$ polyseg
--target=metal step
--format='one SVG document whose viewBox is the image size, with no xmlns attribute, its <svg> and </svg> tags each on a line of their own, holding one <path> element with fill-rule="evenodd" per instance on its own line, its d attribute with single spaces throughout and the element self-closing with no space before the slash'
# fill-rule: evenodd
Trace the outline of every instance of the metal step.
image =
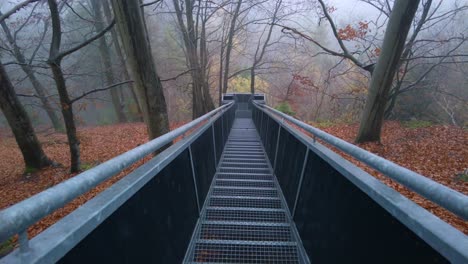
<svg viewBox="0 0 468 264">
<path fill-rule="evenodd" d="M 223 161 L 221 164 L 222 167 L 231 167 L 242 166 L 250 168 L 263 168 L 267 169 L 268 168 L 268 164 L 266 162 L 264 163 L 250 163 L 248 164 L 240 162 L 229 162 Z"/>
<path fill-rule="evenodd" d="M 237 118 L 234 123 L 224 150 L 213 182 L 202 209 L 201 214 L 185 257 L 184 263 L 309 263 L 301 242 L 291 218 L 287 205 L 269 164 L 256 130 L 251 119 Z"/>
<path fill-rule="evenodd" d="M 219 168 L 220 173 L 221 172 L 234 173 L 268 173 L 271 171 L 267 168 L 254 168 L 236 167 L 225 167 L 223 166 Z"/>
<path fill-rule="evenodd" d="M 282 207 L 281 200 L 276 197 L 266 197 L 244 196 L 216 196 L 212 195 L 208 201 L 208 206 L 219 207 L 237 207 L 244 208 L 248 207 L 257 208 L 267 208 L 278 209 Z"/>
<path fill-rule="evenodd" d="M 274 182 L 272 181 L 256 181 L 236 180 L 220 179 L 216 179 L 215 182 L 215 186 L 220 186 L 241 187 L 260 187 L 275 188 L 276 186 Z"/>
<path fill-rule="evenodd" d="M 219 173 L 217 179 L 223 179 L 242 180 L 247 180 L 251 179 L 256 180 L 274 180 L 273 175 L 269 174 L 263 174 L 243 173 Z"/>
<path fill-rule="evenodd" d="M 196 263 L 299 263 L 299 255 L 297 247 L 297 243 L 291 242 L 279 242 L 273 243 L 269 241 L 266 243 L 254 243 L 254 241 L 247 243 L 235 243 L 235 241 L 225 240 L 199 240 L 195 243 L 193 261 Z"/>
<path fill-rule="evenodd" d="M 257 197 L 278 197 L 278 193 L 275 188 L 268 190 L 256 189 L 250 188 L 252 189 L 239 189 L 223 188 L 215 187 L 214 189 L 213 187 L 212 195 L 223 196 L 246 196 L 246 197 L 255 195 Z"/>
</svg>

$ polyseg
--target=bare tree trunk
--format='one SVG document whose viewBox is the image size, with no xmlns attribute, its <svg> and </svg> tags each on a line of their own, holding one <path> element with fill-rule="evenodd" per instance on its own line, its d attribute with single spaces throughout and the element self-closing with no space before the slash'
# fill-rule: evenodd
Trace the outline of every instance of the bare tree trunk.
<svg viewBox="0 0 468 264">
<path fill-rule="evenodd" d="M 182 33 L 187 56 L 187 63 L 191 71 L 192 83 L 192 94 L 193 98 L 192 115 L 194 119 L 208 112 L 214 108 L 214 105 L 209 93 L 208 84 L 206 80 L 206 67 L 207 63 L 206 58 L 206 38 L 204 30 L 204 21 L 202 21 L 202 33 L 199 39 L 197 35 L 198 29 L 194 22 L 193 13 L 194 1 L 189 0 L 185 0 L 185 8 L 186 24 L 184 23 L 183 14 L 179 4 L 179 0 L 173 0 L 174 7 L 176 12 L 177 20 Z M 198 41 L 200 41 L 200 57 L 198 54 Z M 197 14 L 197 20 L 199 15 Z"/>
<path fill-rule="evenodd" d="M 381 131 L 383 123 L 385 110 L 388 99 L 388 95 L 394 78 L 395 73 L 398 69 L 398 65 L 403 51 L 407 35 L 413 19 L 419 4 L 419 0 L 412 1 L 400 0 L 396 0 L 391 14 L 388 23 L 384 37 L 382 49 L 373 73 L 365 107 L 362 117 L 358 134 L 356 140 L 357 143 L 372 141 L 380 141 Z"/>
<path fill-rule="evenodd" d="M 252 94 L 256 93 L 255 92 L 255 62 L 254 64 L 250 70 L 250 75 L 251 79 L 250 88 Z"/>
<path fill-rule="evenodd" d="M 153 60 L 149 41 L 144 24 L 144 18 L 138 1 L 112 0 L 112 4 L 124 50 L 126 53 L 127 65 L 131 72 L 138 97 L 139 102 L 147 128 L 149 137 L 151 139 L 155 138 L 169 131 L 169 126 L 166 103 L 161 82 L 159 77 L 156 72 L 156 67 Z"/>
<path fill-rule="evenodd" d="M 208 51 L 206 39 L 206 21 L 203 16 L 201 23 L 200 46 L 201 76 L 203 79 L 202 89 L 204 105 L 204 113 L 200 115 L 202 115 L 214 109 L 214 104 L 210 94 L 209 83 L 209 72 Z M 204 12 L 206 12 L 207 7 L 205 3 L 205 8 Z"/>
<path fill-rule="evenodd" d="M 219 106 L 223 105 L 222 104 L 223 85 L 223 74 L 224 56 L 224 47 L 225 49 L 224 42 L 224 26 L 221 40 L 220 55 L 219 77 L 219 88 L 218 86 L 219 92 Z"/>
<path fill-rule="evenodd" d="M 256 93 L 255 92 L 255 76 L 256 78 L 255 72 L 256 68 L 261 61 L 262 61 L 265 54 L 271 38 L 273 29 L 277 20 L 277 15 L 280 9 L 282 4 L 282 0 L 278 0 L 276 3 L 274 12 L 273 13 L 270 25 L 268 31 L 267 36 L 262 46 L 261 43 L 261 37 L 260 37 L 254 57 L 254 61 L 251 70 L 251 80 L 250 89 L 252 94 Z"/>
<path fill-rule="evenodd" d="M 131 79 L 127 69 L 126 66 L 123 54 L 122 53 L 122 49 L 120 45 L 119 40 L 117 33 L 115 29 L 111 29 L 111 34 L 112 40 L 116 54 L 122 68 L 123 75 L 125 80 L 129 80 Z M 137 96 L 135 92 L 135 90 L 132 84 L 131 83 L 128 85 L 129 91 L 136 106 L 137 114 L 136 120 L 143 121 L 143 117 L 141 109 L 139 105 Z M 104 13 L 107 18 L 107 22 L 110 22 L 112 19 L 111 11 L 109 5 L 104 3 L 103 7 Z"/>
<path fill-rule="evenodd" d="M 70 172 L 78 172 L 80 169 L 80 151 L 79 147 L 80 143 L 76 131 L 76 127 L 73 114 L 72 103 L 66 87 L 66 82 L 61 67 L 61 63 L 62 57 L 60 56 L 61 30 L 61 26 L 58 8 L 55 0 L 48 0 L 48 3 L 51 15 L 53 31 L 52 42 L 50 48 L 48 64 L 51 68 L 58 92 L 61 105 L 61 110 L 65 125 L 71 158 L 71 165 Z"/>
<path fill-rule="evenodd" d="M 21 68 L 26 74 L 37 94 L 53 126 L 55 131 L 59 132 L 63 132 L 63 125 L 62 123 L 56 114 L 52 106 L 47 97 L 44 86 L 42 85 L 36 77 L 34 71 L 31 66 L 27 61 L 17 44 L 4 20 L 3 22 L 2 20 L 1 25 L 6 36 L 8 41 L 13 49 L 13 53 Z"/>
<path fill-rule="evenodd" d="M 402 66 L 403 63 L 407 64 L 410 62 L 406 60 L 411 56 L 411 52 L 415 41 L 419 33 L 426 22 L 432 4 L 432 0 L 427 0 L 424 4 L 423 10 L 419 21 L 411 36 L 406 44 L 401 56 L 398 66 L 398 68 Z M 386 119 L 390 117 L 394 108 L 396 104 L 397 99 L 399 95 L 399 91 L 401 88 L 403 83 L 403 79 L 397 80 L 394 88 L 390 91 L 391 96 L 388 97 L 387 107 L 385 111 L 384 118 Z"/>
<path fill-rule="evenodd" d="M 80 147 L 79 149 L 80 142 L 78 138 L 77 133 L 74 117 L 72 103 L 70 98 L 66 87 L 66 83 L 61 67 L 60 62 L 50 62 L 49 64 L 53 73 L 59 95 L 61 106 L 62 115 L 64 120 L 71 158 L 71 165 L 70 172 L 78 172 L 80 169 Z"/>
<path fill-rule="evenodd" d="M 0 108 L 4 114 L 8 122 L 15 137 L 17 143 L 22 153 L 25 164 L 27 169 L 33 168 L 34 169 L 39 169 L 53 164 L 52 162 L 44 153 L 40 143 L 36 136 L 30 120 L 26 112 L 17 97 L 12 84 L 2 64 L 0 62 Z"/>
<path fill-rule="evenodd" d="M 67 90 L 66 83 L 63 72 L 62 73 L 61 62 L 64 57 L 84 47 L 94 41 L 100 38 L 109 30 L 114 26 L 114 21 L 103 30 L 92 37 L 64 51 L 60 51 L 62 30 L 61 27 L 60 17 L 56 0 L 48 0 L 48 4 L 51 16 L 52 24 L 52 41 L 50 46 L 49 57 L 47 62 L 50 66 L 54 77 L 59 95 L 61 105 L 61 109 L 66 129 L 71 158 L 71 172 L 76 172 L 80 170 L 80 157 L 79 140 L 77 136 L 72 104 L 73 102 L 70 98 Z"/>
<path fill-rule="evenodd" d="M 106 79 L 106 85 L 110 85 L 116 82 L 115 80 L 112 68 L 110 55 L 108 46 L 104 37 L 99 39 L 99 50 L 103 66 Z M 110 89 L 111 98 L 113 107 L 117 117 L 119 123 L 123 123 L 127 122 L 123 109 L 123 106 L 119 97 L 118 91 L 115 89 Z M 101 6 L 102 4 L 100 0 L 93 0 L 91 1 L 94 13 L 95 23 L 95 28 L 97 33 L 103 30 L 103 20 L 101 12 Z"/>
<path fill-rule="evenodd" d="M 236 29 L 236 25 L 237 19 L 239 15 L 241 5 L 243 0 L 238 0 L 237 5 L 235 11 L 231 20 L 230 29 L 228 35 L 228 39 L 226 47 L 225 67 L 224 69 L 223 90 L 224 93 L 226 93 L 228 88 L 229 73 L 230 61 L 231 52 L 233 47 L 233 40 L 235 33 Z"/>
</svg>

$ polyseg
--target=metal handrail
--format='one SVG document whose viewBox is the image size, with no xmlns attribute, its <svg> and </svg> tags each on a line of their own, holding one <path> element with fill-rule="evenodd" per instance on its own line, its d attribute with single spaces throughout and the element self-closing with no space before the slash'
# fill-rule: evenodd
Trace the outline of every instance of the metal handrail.
<svg viewBox="0 0 468 264">
<path fill-rule="evenodd" d="M 348 154 L 354 158 L 364 163 L 405 186 L 428 199 L 436 203 L 464 219 L 468 221 L 468 196 L 449 188 L 430 179 L 422 175 L 403 167 L 354 145 L 298 120 L 275 109 L 265 105 L 254 102 L 254 106 L 267 114 L 279 116 L 310 133 L 316 137 Z"/>
<path fill-rule="evenodd" d="M 0 211 L 0 242 L 4 241 L 17 233 L 24 238 L 27 228 L 49 214 L 65 205 L 69 202 L 81 195 L 89 191 L 99 184 L 113 176 L 150 154 L 158 150 L 171 142 L 178 137 L 189 131 L 220 112 L 231 107 L 233 102 L 223 105 L 204 115 L 176 129 L 107 161 L 70 179 L 56 185 L 10 207 Z"/>
</svg>

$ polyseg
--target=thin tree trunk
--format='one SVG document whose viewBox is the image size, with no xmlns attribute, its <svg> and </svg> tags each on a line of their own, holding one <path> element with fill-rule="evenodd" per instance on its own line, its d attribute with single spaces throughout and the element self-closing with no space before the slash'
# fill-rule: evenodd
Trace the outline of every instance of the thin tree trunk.
<svg viewBox="0 0 468 264">
<path fill-rule="evenodd" d="M 381 54 L 374 69 L 365 107 L 362 117 L 358 134 L 356 140 L 357 143 L 372 141 L 380 141 L 382 127 L 384 118 L 384 114 L 387 103 L 389 91 L 391 87 L 403 50 L 408 32 L 419 4 L 419 0 L 412 1 L 402 0 L 396 0 L 390 17 L 384 37 Z"/>
<path fill-rule="evenodd" d="M 68 92 L 66 88 L 66 84 L 63 73 L 61 67 L 60 62 L 51 62 L 49 64 L 51 68 L 57 88 L 59 95 L 61 106 L 62 115 L 64 119 L 71 157 L 71 166 L 70 170 L 72 173 L 80 171 L 80 147 L 79 149 L 80 142 L 77 135 L 76 126 L 74 118 L 72 103 L 69 96 Z"/>
<path fill-rule="evenodd" d="M 255 92 L 255 66 L 256 68 L 255 64 L 251 69 L 250 72 L 251 81 L 250 86 L 251 94 L 254 94 Z"/>
<path fill-rule="evenodd" d="M 153 60 L 149 41 L 144 24 L 144 18 L 138 1 L 112 0 L 112 4 L 118 28 L 126 55 L 128 67 L 131 71 L 139 102 L 148 131 L 149 138 L 152 139 L 161 136 L 169 131 L 169 126 L 166 103 L 161 82 L 159 77 L 156 72 L 156 67 Z"/>
<path fill-rule="evenodd" d="M 224 27 L 221 40 L 220 55 L 219 78 L 219 88 L 218 86 L 219 92 L 219 106 L 223 105 L 222 104 L 223 85 L 223 74 L 224 56 Z"/>
<path fill-rule="evenodd" d="M 272 18 L 265 41 L 263 44 L 262 48 L 260 49 L 261 44 L 260 46 L 261 37 L 260 37 L 254 57 L 254 61 L 251 70 L 251 93 L 254 94 L 255 92 L 255 76 L 256 78 L 255 72 L 256 68 L 261 61 L 262 61 L 265 54 L 271 38 L 273 29 L 277 20 L 277 15 L 280 9 L 282 2 L 282 0 L 278 0 L 276 3 Z"/>
<path fill-rule="evenodd" d="M 80 155 L 79 142 L 76 131 L 76 127 L 74 119 L 72 104 L 73 102 L 70 98 L 68 93 L 64 76 L 61 66 L 61 62 L 65 56 L 69 55 L 88 45 L 94 41 L 104 36 L 104 34 L 114 26 L 114 22 L 113 22 L 100 32 L 96 34 L 92 37 L 64 51 L 60 52 L 61 42 L 61 36 L 62 32 L 59 12 L 56 0 L 48 0 L 48 4 L 51 16 L 52 24 L 52 39 L 49 52 L 49 58 L 47 62 L 50 66 L 54 77 L 59 95 L 61 105 L 61 109 L 65 124 L 71 156 L 71 172 L 76 172 L 80 170 Z"/>
<path fill-rule="evenodd" d="M 207 113 L 215 108 L 213 101 L 210 95 L 208 69 L 209 71 L 208 58 L 208 50 L 206 40 L 206 19 L 202 18 L 201 28 L 200 41 L 200 50 L 201 72 L 201 76 L 203 79 L 202 91 L 203 95 L 204 107 L 204 112 L 203 114 Z"/>
<path fill-rule="evenodd" d="M 225 67 L 224 71 L 223 88 L 223 92 L 226 93 L 228 88 L 229 73 L 231 52 L 233 47 L 233 39 L 235 34 L 236 26 L 237 19 L 239 14 L 240 8 L 242 4 L 242 0 L 238 0 L 236 8 L 231 21 L 230 29 L 228 35 L 228 41 L 226 47 Z"/>
<path fill-rule="evenodd" d="M 191 70 L 192 84 L 192 95 L 193 99 L 192 114 L 193 119 L 203 115 L 214 108 L 213 102 L 209 94 L 208 86 L 204 76 L 206 64 L 204 65 L 205 54 L 206 50 L 206 43 L 204 43 L 205 39 L 200 40 L 200 54 L 204 57 L 198 56 L 198 38 L 196 34 L 198 30 L 194 24 L 193 15 L 193 8 L 194 2 L 189 0 L 185 0 L 185 12 L 187 25 L 185 25 L 182 15 L 183 13 L 179 5 L 179 0 L 172 0 L 175 8 L 177 20 L 182 33 L 187 56 L 187 63 Z M 204 37 L 202 31 L 202 39 Z"/>
<path fill-rule="evenodd" d="M 39 169 L 47 166 L 52 165 L 52 161 L 46 156 L 35 133 L 30 120 L 27 114 L 16 95 L 12 84 L 3 66 L 0 61 L 0 108 L 4 114 L 8 122 L 15 137 L 17 143 L 22 153 L 25 164 L 27 169 Z"/>
<path fill-rule="evenodd" d="M 80 143 L 77 135 L 73 112 L 72 103 L 66 87 L 66 82 L 61 67 L 60 47 L 61 41 L 61 26 L 58 8 L 55 0 L 48 0 L 49 10 L 50 8 L 53 29 L 52 42 L 50 46 L 49 59 L 47 62 L 51 68 L 58 92 L 60 101 L 61 110 L 66 130 L 71 159 L 71 167 L 70 169 L 71 173 L 80 171 L 80 151 L 79 147 Z"/>
<path fill-rule="evenodd" d="M 111 33 L 112 40 L 117 57 L 122 68 L 123 75 L 125 80 L 131 80 L 128 70 L 127 70 L 125 61 L 124 57 L 122 53 L 122 47 L 121 47 L 116 29 L 112 28 Z M 141 109 L 139 105 L 137 96 L 134 88 L 132 83 L 128 84 L 129 91 L 134 102 L 136 107 L 137 112 L 137 116 L 134 118 L 137 120 L 143 122 L 143 117 Z M 110 8 L 108 4 L 104 4 L 103 7 L 104 13 L 107 18 L 107 20 L 109 23 L 112 19 L 111 11 Z"/>
<path fill-rule="evenodd" d="M 20 49 L 16 43 L 5 21 L 1 21 L 1 25 L 9 43 L 10 43 L 13 49 L 13 53 L 21 68 L 26 74 L 37 94 L 53 126 L 55 131 L 59 132 L 63 132 L 63 125 L 62 123 L 56 114 L 52 106 L 47 97 L 46 91 L 43 85 L 39 81 L 35 75 L 34 71 L 31 66 L 27 61 Z"/>
<path fill-rule="evenodd" d="M 115 80 L 112 68 L 110 55 L 109 50 L 105 37 L 101 37 L 99 40 L 99 50 L 103 66 L 106 79 L 106 85 L 110 85 L 116 82 Z M 123 123 L 127 122 L 126 116 L 125 116 L 119 95 L 117 89 L 109 89 L 110 93 L 113 107 L 117 117 L 119 123 Z M 95 28 L 97 33 L 103 30 L 103 20 L 101 12 L 101 0 L 93 0 L 91 1 L 94 13 L 95 23 Z"/>
</svg>

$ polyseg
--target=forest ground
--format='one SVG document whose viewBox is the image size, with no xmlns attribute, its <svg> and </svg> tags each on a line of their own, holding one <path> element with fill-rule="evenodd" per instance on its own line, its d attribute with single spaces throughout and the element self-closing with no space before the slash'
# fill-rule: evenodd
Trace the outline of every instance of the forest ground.
<svg viewBox="0 0 468 264">
<path fill-rule="evenodd" d="M 417 172 L 460 192 L 468 195 L 468 130 L 451 126 L 435 125 L 419 127 L 412 125 L 406 125 L 395 121 L 385 122 L 381 144 L 373 143 L 363 144 L 359 146 L 376 154 Z M 64 166 L 50 169 L 24 174 L 24 165 L 21 154 L 11 133 L 7 131 L 0 131 L 0 209 L 7 207 L 71 177 L 75 175 L 69 173 L 69 152 L 66 135 L 57 133 L 40 133 L 39 138 L 47 155 Z M 147 141 L 146 129 L 143 123 L 130 123 L 126 124 L 81 128 L 78 132 L 81 143 L 82 166 L 84 170 L 89 169 L 98 164 L 126 151 L 136 147 Z M 72 211 L 121 178 L 145 161 L 141 161 L 125 171 L 103 183 L 88 193 L 77 198 L 69 204 L 43 219 L 29 229 L 29 235 L 34 236 Z M 444 220 L 448 222 L 468 235 L 468 223 L 398 184 L 367 168 L 365 170 Z M 350 142 L 354 140 L 358 128 L 358 124 L 315 124 L 325 131 Z M 357 161 L 352 161 L 361 167 L 365 167 Z"/>
</svg>

